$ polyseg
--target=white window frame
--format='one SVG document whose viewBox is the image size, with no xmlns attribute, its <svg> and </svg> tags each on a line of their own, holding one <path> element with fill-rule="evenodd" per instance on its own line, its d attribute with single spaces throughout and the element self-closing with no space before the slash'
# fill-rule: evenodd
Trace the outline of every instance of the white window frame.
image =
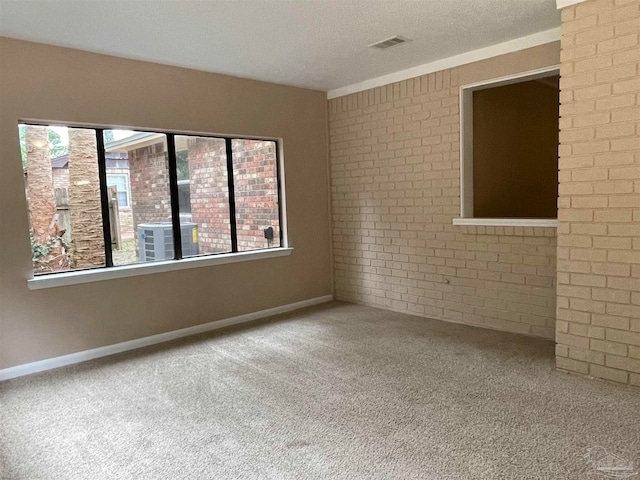
<svg viewBox="0 0 640 480">
<path fill-rule="evenodd" d="M 464 85 L 460 87 L 460 218 L 453 218 L 453 225 L 502 226 L 557 227 L 557 219 L 515 218 L 473 218 L 473 190 L 474 186 L 473 177 L 473 95 L 475 91 L 502 86 L 558 75 L 560 68 L 559 64 L 547 67 L 474 83 Z"/>
<path fill-rule="evenodd" d="M 124 207 L 119 206 L 119 208 L 125 208 L 130 209 L 131 207 L 130 181 L 129 174 L 130 173 L 107 173 L 107 185 L 109 185 L 108 178 L 114 176 L 124 176 L 125 178 L 126 187 L 127 205 Z"/>
</svg>

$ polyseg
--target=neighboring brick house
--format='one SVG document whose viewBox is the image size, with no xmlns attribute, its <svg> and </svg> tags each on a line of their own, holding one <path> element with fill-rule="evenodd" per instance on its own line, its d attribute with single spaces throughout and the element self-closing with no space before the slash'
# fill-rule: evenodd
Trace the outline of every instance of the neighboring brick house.
<svg viewBox="0 0 640 480">
<path fill-rule="evenodd" d="M 197 241 L 200 254 L 226 252 L 231 251 L 226 146 L 224 139 L 183 136 L 175 136 L 178 156 L 178 184 L 181 220 L 186 223 L 195 223 L 197 227 Z M 234 139 L 232 143 L 236 208 L 238 251 L 261 249 L 279 245 L 279 223 L 275 142 L 254 140 Z M 107 152 L 126 152 L 129 161 L 134 226 L 171 221 L 171 212 L 166 142 L 164 134 L 148 133 L 137 133 L 130 137 L 106 145 Z M 274 240 L 270 242 L 265 239 L 264 229 L 269 227 L 274 229 Z"/>
<path fill-rule="evenodd" d="M 234 185 L 236 196 L 236 205 L 238 248 L 241 251 L 265 247 L 264 227 L 272 227 L 274 231 L 271 246 L 279 246 L 279 220 L 277 204 L 277 176 L 275 142 L 236 139 L 231 141 L 234 161 Z"/>
</svg>

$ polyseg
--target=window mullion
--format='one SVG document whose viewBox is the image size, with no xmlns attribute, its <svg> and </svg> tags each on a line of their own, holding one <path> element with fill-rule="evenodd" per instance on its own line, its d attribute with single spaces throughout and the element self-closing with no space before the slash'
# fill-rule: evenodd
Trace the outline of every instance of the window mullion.
<svg viewBox="0 0 640 480">
<path fill-rule="evenodd" d="M 238 252 L 237 231 L 236 215 L 235 196 L 234 186 L 233 167 L 233 161 L 232 140 L 229 138 L 225 138 L 226 146 L 227 166 L 228 188 L 229 204 L 230 228 L 232 247 L 232 252 L 234 253 Z"/>
<path fill-rule="evenodd" d="M 177 163 L 175 145 L 175 138 L 174 134 L 166 133 L 168 161 L 169 183 L 173 234 L 174 254 L 175 260 L 183 259 L 182 250 L 182 245 L 181 226 L 179 210 L 179 199 L 177 173 Z"/>
<path fill-rule="evenodd" d="M 96 129 L 96 145 L 98 161 L 98 170 L 100 189 L 101 208 L 105 254 L 105 267 L 113 267 L 110 210 L 108 194 L 106 167 L 106 154 L 104 144 L 103 129 Z"/>
<path fill-rule="evenodd" d="M 280 158 L 279 143 L 274 141 L 275 147 L 276 177 L 277 191 L 278 220 L 279 229 L 279 233 L 280 247 L 284 246 L 284 231 L 283 227 L 282 194 L 282 186 Z"/>
</svg>

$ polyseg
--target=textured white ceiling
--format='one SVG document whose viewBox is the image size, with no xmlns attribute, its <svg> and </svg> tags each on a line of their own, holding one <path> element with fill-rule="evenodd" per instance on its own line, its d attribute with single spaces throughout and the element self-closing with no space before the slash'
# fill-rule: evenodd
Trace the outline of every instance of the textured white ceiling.
<svg viewBox="0 0 640 480">
<path fill-rule="evenodd" d="M 0 0 L 0 35 L 149 61 L 322 90 L 331 90 L 455 55 L 557 27 L 561 24 L 555 0 Z M 397 34 L 410 38 L 412 42 L 383 51 L 368 49 L 367 45 Z"/>
</svg>

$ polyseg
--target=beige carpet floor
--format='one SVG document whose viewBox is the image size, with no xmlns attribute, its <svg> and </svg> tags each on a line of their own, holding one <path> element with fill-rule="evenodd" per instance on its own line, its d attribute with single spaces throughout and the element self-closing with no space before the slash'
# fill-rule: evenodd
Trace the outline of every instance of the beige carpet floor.
<svg viewBox="0 0 640 480">
<path fill-rule="evenodd" d="M 255 323 L 0 383 L 0 478 L 13 480 L 116 479 L 459 479 L 601 479 L 585 456 L 590 448 L 601 456 L 606 452 L 640 469 L 640 389 L 572 376 L 554 370 L 552 342 L 441 322 L 366 307 L 335 302 Z"/>
</svg>

